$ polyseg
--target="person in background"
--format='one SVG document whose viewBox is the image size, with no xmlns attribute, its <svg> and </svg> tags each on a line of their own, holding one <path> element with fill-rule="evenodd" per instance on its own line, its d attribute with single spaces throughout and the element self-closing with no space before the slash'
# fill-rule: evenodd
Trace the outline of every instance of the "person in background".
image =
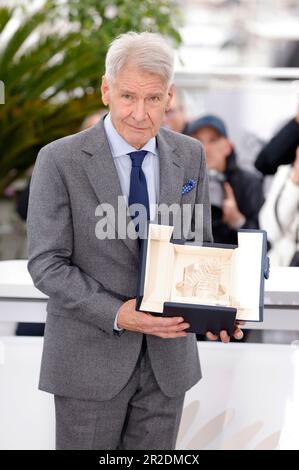
<svg viewBox="0 0 299 470">
<path fill-rule="evenodd" d="M 264 175 L 271 175 L 275 174 L 279 166 L 282 165 L 290 164 L 295 161 L 296 150 L 299 145 L 299 109 L 296 116 L 285 124 L 262 149 L 258 155 L 255 162 L 255 167 Z"/>
<path fill-rule="evenodd" d="M 187 120 L 184 106 L 182 102 L 182 98 L 181 94 L 179 90 L 174 93 L 169 109 L 165 113 L 163 122 L 165 126 L 176 132 L 183 134 L 188 135 L 188 124 Z"/>
<path fill-rule="evenodd" d="M 107 110 L 105 109 L 100 109 L 100 110 L 92 114 L 87 116 L 83 121 L 80 127 L 80 131 L 82 131 L 88 129 L 92 127 L 96 124 L 103 118 L 106 113 L 107 115 Z"/>
<path fill-rule="evenodd" d="M 44 336 L 45 323 L 26 323 L 22 322 L 17 324 L 15 335 L 18 336 Z M 16 206 L 16 210 L 22 220 L 26 222 L 27 218 L 28 206 L 29 199 L 30 185 L 31 178 L 30 178 L 27 185 L 24 190 L 18 193 L 17 197 Z M 106 112 L 105 110 L 101 110 L 88 116 L 84 119 L 80 127 L 80 130 L 84 130 L 89 128 L 96 124 L 103 116 Z"/>
<path fill-rule="evenodd" d="M 207 163 L 209 171 L 210 189 L 210 194 L 212 209 L 212 226 L 214 242 L 216 243 L 237 244 L 237 229 L 255 229 L 259 228 L 258 216 L 259 211 L 262 206 L 264 201 L 262 185 L 262 179 L 258 176 L 246 170 L 242 169 L 238 166 L 236 154 L 233 145 L 228 137 L 226 128 L 224 123 L 219 117 L 212 115 L 206 115 L 190 123 L 189 128 L 189 134 L 203 144 L 205 148 Z"/>
<path fill-rule="evenodd" d="M 270 258 L 271 265 L 276 266 L 299 266 L 299 145 L 296 150 L 295 159 L 293 164 L 279 166 L 274 178 L 265 202 L 260 212 L 259 218 L 261 227 L 267 231 L 268 238 L 271 244 L 271 248 L 268 254 Z M 281 145 L 280 138 L 277 139 L 279 146 Z"/>
</svg>

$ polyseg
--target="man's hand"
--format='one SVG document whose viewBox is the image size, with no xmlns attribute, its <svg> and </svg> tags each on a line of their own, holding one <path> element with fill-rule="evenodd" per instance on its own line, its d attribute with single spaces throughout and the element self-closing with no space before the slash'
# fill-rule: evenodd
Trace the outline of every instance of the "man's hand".
<svg viewBox="0 0 299 470">
<path fill-rule="evenodd" d="M 123 304 L 118 311 L 117 323 L 119 328 L 131 331 L 153 335 L 163 338 L 178 338 L 187 336 L 187 332 L 183 331 L 191 326 L 181 317 L 157 317 L 147 313 L 136 311 L 136 299 L 131 299 Z"/>
<path fill-rule="evenodd" d="M 237 204 L 232 187 L 228 182 L 224 182 L 224 188 L 226 196 L 223 202 L 222 210 L 223 212 L 222 222 L 227 224 L 232 228 L 238 228 L 243 225 L 245 221 L 245 217 L 243 215 L 239 210 Z"/>
<path fill-rule="evenodd" d="M 242 330 L 238 327 L 243 325 L 246 323 L 243 321 L 236 321 L 235 324 L 235 328 L 233 333 L 233 337 L 238 340 L 242 339 L 244 335 Z M 229 343 L 230 339 L 230 337 L 224 329 L 220 333 L 220 338 L 223 343 Z M 218 340 L 219 336 L 217 335 L 212 334 L 212 333 L 208 331 L 206 335 L 209 340 L 214 341 Z"/>
</svg>

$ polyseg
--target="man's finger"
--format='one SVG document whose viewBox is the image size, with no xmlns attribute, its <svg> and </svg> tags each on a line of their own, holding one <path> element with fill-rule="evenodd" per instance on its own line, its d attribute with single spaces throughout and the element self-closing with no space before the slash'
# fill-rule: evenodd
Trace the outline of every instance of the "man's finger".
<svg viewBox="0 0 299 470">
<path fill-rule="evenodd" d="M 159 333 L 155 333 L 155 336 L 158 336 L 164 339 L 176 338 L 185 337 L 188 335 L 186 332 L 170 333 L 161 332 Z"/>
<path fill-rule="evenodd" d="M 228 343 L 230 341 L 230 337 L 226 331 L 224 330 L 223 329 L 220 333 L 220 338 L 223 343 Z"/>
<path fill-rule="evenodd" d="M 208 333 L 207 331 L 206 336 L 210 341 L 214 341 L 218 340 L 218 335 L 214 335 L 213 333 L 209 332 Z"/>
<path fill-rule="evenodd" d="M 164 327 L 151 327 L 149 331 L 154 334 L 161 332 L 162 333 L 167 333 L 172 334 L 170 333 L 180 332 L 190 327 L 190 324 L 186 323 L 187 322 L 183 322 L 177 325 Z"/>
<path fill-rule="evenodd" d="M 146 327 L 154 327 L 158 328 L 159 327 L 164 328 L 177 325 L 183 322 L 184 321 L 183 317 L 157 317 L 150 314 L 144 314 L 144 316 L 139 318 L 143 320 Z M 140 314 L 140 311 L 136 313 Z"/>
<path fill-rule="evenodd" d="M 236 328 L 233 334 L 234 338 L 238 340 L 240 340 L 244 337 L 244 333 L 243 332 L 240 328 Z"/>
</svg>

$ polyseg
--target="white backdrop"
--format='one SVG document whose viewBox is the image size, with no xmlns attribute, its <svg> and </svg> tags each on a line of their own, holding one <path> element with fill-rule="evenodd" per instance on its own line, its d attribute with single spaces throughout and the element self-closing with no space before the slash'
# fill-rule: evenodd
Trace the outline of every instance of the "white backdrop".
<svg viewBox="0 0 299 470">
<path fill-rule="evenodd" d="M 299 347 L 295 345 L 233 344 L 208 343 L 199 343 L 199 352 L 202 364 L 204 378 L 187 393 L 177 446 L 180 449 L 276 449 L 299 449 Z M 0 449 L 53 449 L 55 428 L 54 421 L 54 409 L 51 395 L 37 391 L 38 377 L 42 346 L 42 338 L 2 337 L 0 341 Z"/>
</svg>

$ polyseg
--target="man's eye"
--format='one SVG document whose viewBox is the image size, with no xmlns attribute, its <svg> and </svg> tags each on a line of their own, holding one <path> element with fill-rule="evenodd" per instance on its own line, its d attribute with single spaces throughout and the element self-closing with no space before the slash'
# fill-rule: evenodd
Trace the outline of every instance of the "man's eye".
<svg viewBox="0 0 299 470">
<path fill-rule="evenodd" d="M 133 95 L 125 94 L 121 96 L 124 96 L 122 97 L 128 100 L 130 100 L 134 97 L 131 96 Z"/>
<path fill-rule="evenodd" d="M 157 96 L 153 96 L 149 99 L 153 102 L 159 102 L 160 100 L 161 99 Z"/>
</svg>

